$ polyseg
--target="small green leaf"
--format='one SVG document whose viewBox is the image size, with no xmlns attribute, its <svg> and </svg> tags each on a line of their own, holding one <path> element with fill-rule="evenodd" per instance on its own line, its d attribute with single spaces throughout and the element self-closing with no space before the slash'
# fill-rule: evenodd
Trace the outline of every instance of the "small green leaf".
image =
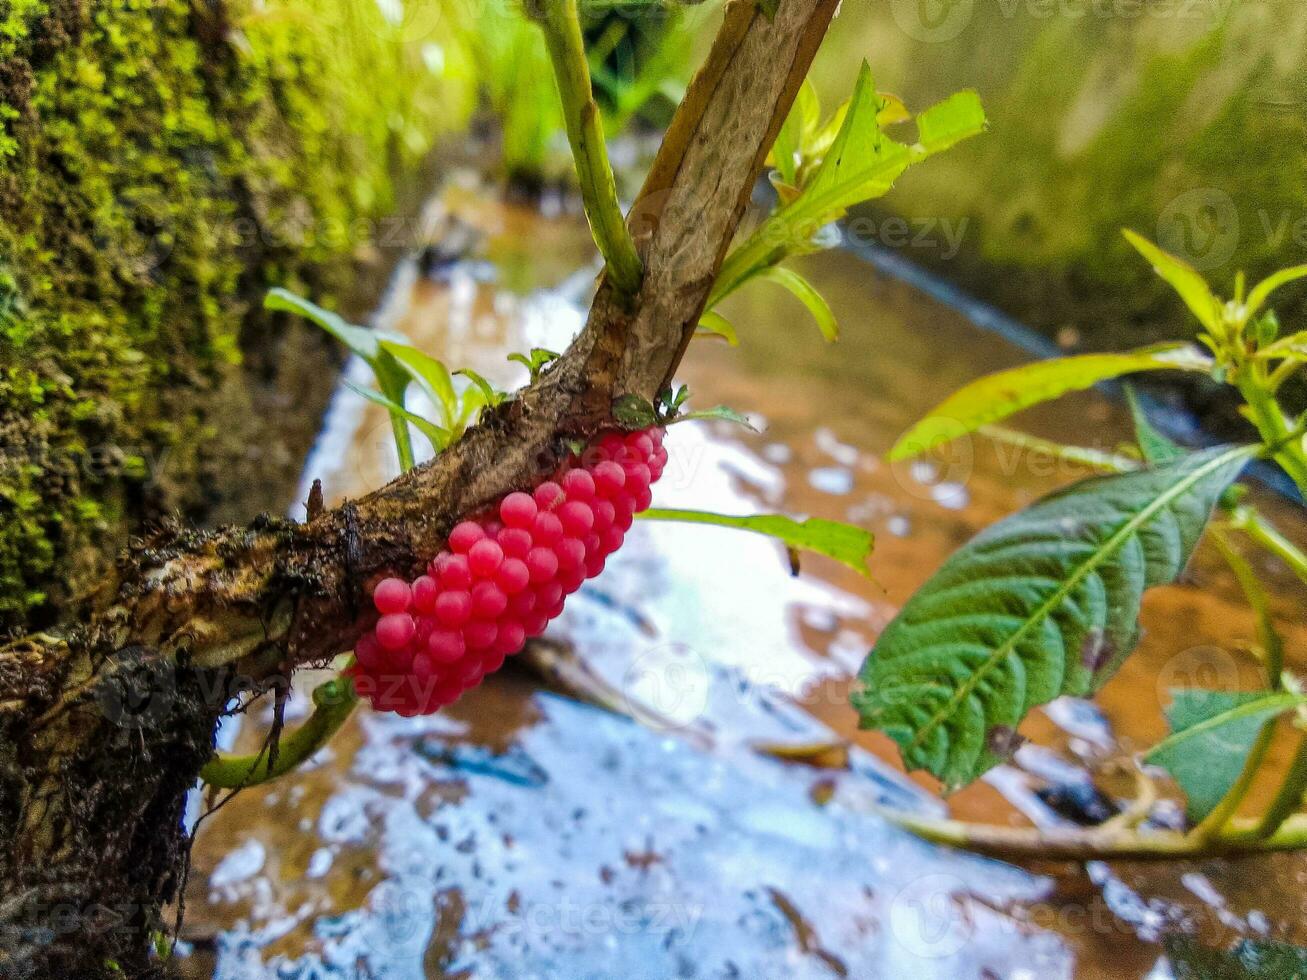
<svg viewBox="0 0 1307 980">
<path fill-rule="evenodd" d="M 1215 501 L 1258 449 L 1251 447 L 1209 449 L 1151 469 L 1087 478 L 986 529 L 948 559 L 935 575 L 912 596 L 881 635 L 860 674 L 862 688 L 852 698 L 865 727 L 880 729 L 898 742 L 908 768 L 930 770 L 951 790 L 967 784 L 1002 760 L 1016 730 L 1031 709 L 1062 695 L 1086 696 L 1110 678 L 1137 642 L 1139 607 L 1146 589 L 1177 578 L 1206 526 Z"/>
<path fill-rule="evenodd" d="M 450 426 L 457 415 L 457 398 L 450 374 L 442 362 L 410 345 L 384 339 L 380 345 L 382 349 L 394 357 L 422 387 L 437 408 L 441 411 L 445 425 Z"/>
<path fill-rule="evenodd" d="M 954 393 L 902 436 L 888 454 L 891 460 L 910 458 L 1029 407 L 1125 374 L 1156 370 L 1210 371 L 1212 360 L 1191 345 L 1175 344 L 1116 354 L 1092 354 L 1039 361 L 983 377 Z"/>
<path fill-rule="evenodd" d="M 326 331 L 371 365 L 377 355 L 379 341 L 376 332 L 348 323 L 341 316 L 283 288 L 270 289 L 265 297 L 264 306 L 266 310 L 294 313 L 308 319 Z"/>
<path fill-rule="evenodd" d="M 901 116 L 901 106 L 876 92 L 869 65 L 864 60 L 849 100 L 805 149 L 805 167 L 820 158 L 810 176 L 802 176 L 803 185 L 797 198 L 783 197 L 783 203 L 748 239 L 730 252 L 719 273 L 708 302 L 710 309 L 726 296 L 786 258 L 821 249 L 820 231 L 857 203 L 882 196 L 907 167 L 960 140 L 983 131 L 986 120 L 973 93 L 962 93 L 921 114 L 926 123 L 918 131 L 924 141 L 910 147 L 885 135 L 878 120 L 883 111 L 891 121 Z"/>
<path fill-rule="evenodd" d="M 698 326 L 701 331 L 722 337 L 732 346 L 738 346 L 739 342 L 738 336 L 732 324 L 720 314 L 713 311 L 708 311 L 702 314 Z"/>
<path fill-rule="evenodd" d="M 508 361 L 522 363 L 528 370 L 531 380 L 535 381 L 544 366 L 560 357 L 559 353 L 539 347 L 531 349 L 529 355 L 524 355 L 520 353 L 513 353 L 508 355 Z"/>
<path fill-rule="evenodd" d="M 739 412 L 726 406 L 716 406 L 705 410 L 676 414 L 673 418 L 666 420 L 665 424 L 669 425 L 691 420 L 711 420 L 726 421 L 741 425 L 755 432 L 759 431 L 746 416 Z"/>
<path fill-rule="evenodd" d="M 928 154 L 940 152 L 984 131 L 987 126 L 987 120 L 978 94 L 972 90 L 962 90 L 924 111 L 917 118 L 918 146 Z"/>
<path fill-rule="evenodd" d="M 431 442 L 435 450 L 439 452 L 448 447 L 451 438 L 449 431 L 406 409 L 380 392 L 365 388 L 346 381 L 346 387 L 365 398 L 383 407 L 394 417 L 398 417 L 416 426 Z"/>
<path fill-rule="evenodd" d="M 874 537 L 871 532 L 849 524 L 815 518 L 799 521 L 780 515 L 733 516 L 695 510 L 652 508 L 637 515 L 640 519 L 706 524 L 749 531 L 777 538 L 788 547 L 818 554 L 834 559 L 866 577 L 870 577 L 867 561 L 874 547 Z"/>
<path fill-rule="evenodd" d="M 1267 358 L 1283 358 L 1299 360 L 1307 360 L 1307 331 L 1303 331 L 1282 338 L 1267 346 L 1260 352 L 1260 356 Z"/>
<path fill-rule="evenodd" d="M 507 394 L 496 389 L 479 373 L 469 368 L 455 370 L 454 374 L 466 377 L 480 390 L 486 405 L 493 407 L 499 405 L 507 398 Z"/>
<path fill-rule="evenodd" d="M 1281 325 L 1274 310 L 1266 310 L 1263 314 L 1257 317 L 1252 324 L 1252 333 L 1259 348 L 1263 348 L 1273 343 L 1280 333 Z"/>
<path fill-rule="evenodd" d="M 613 418 L 624 426 L 634 429 L 645 428 L 658 424 L 658 416 L 653 404 L 645 398 L 635 394 L 625 394 L 613 401 L 612 412 Z"/>
<path fill-rule="evenodd" d="M 769 269 L 763 274 L 764 278 L 781 286 L 787 290 L 806 307 L 815 320 L 824 338 L 829 342 L 838 340 L 838 325 L 834 315 L 826 301 L 812 284 L 799 274 L 789 269 L 777 266 Z"/>
<path fill-rule="evenodd" d="M 1173 702 L 1167 714 L 1173 734 L 1147 752 L 1145 760 L 1167 770 L 1187 795 L 1187 814 L 1192 822 L 1199 823 L 1212 811 L 1239 777 L 1247 757 L 1264 726 L 1281 715 L 1307 702 L 1307 697 L 1288 693 L 1211 691 L 1199 689 L 1177 689 L 1172 692 Z"/>
<path fill-rule="evenodd" d="M 1222 319 L 1222 307 L 1201 275 L 1187 263 L 1165 251 L 1146 239 L 1129 229 L 1123 229 L 1124 236 L 1152 265 L 1155 272 L 1172 286 L 1206 329 L 1214 334 L 1219 332 Z"/>
<path fill-rule="evenodd" d="M 795 101 L 781 128 L 774 143 L 770 159 L 784 182 L 791 185 L 796 184 L 799 162 L 807 135 L 815 129 L 819 112 L 819 102 L 815 89 L 806 77 Z"/>
<path fill-rule="evenodd" d="M 1287 268 L 1276 272 L 1259 283 L 1250 294 L 1246 305 L 1248 317 L 1255 315 L 1267 301 L 1273 292 L 1287 284 L 1307 277 L 1307 264 Z"/>
<path fill-rule="evenodd" d="M 1136 441 L 1145 460 L 1151 463 L 1164 463 L 1185 456 L 1185 450 L 1154 427 L 1144 411 L 1132 386 L 1126 385 L 1125 390 L 1134 426 Z"/>
</svg>

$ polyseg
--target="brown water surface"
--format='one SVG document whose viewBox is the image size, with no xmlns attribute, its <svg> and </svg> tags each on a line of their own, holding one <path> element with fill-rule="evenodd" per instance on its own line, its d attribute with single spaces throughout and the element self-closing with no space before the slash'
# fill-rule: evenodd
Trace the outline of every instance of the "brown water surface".
<svg viewBox="0 0 1307 980">
<path fill-rule="evenodd" d="M 1307 943 L 1303 898 L 1307 861 L 1295 856 L 1174 864 L 1015 867 L 924 844 L 868 811 L 872 803 L 943 814 L 929 779 L 904 776 L 888 739 L 859 731 L 846 694 L 874 636 L 950 552 L 983 526 L 1084 473 L 1051 458 L 975 439 L 932 461 L 889 466 L 882 457 L 898 433 L 962 382 L 1024 359 L 1022 353 L 848 254 L 828 253 L 803 264 L 841 317 L 844 338 L 827 346 L 797 304 L 765 284 L 748 288 L 725 311 L 740 331 L 741 348 L 697 341 L 681 373 L 699 407 L 725 403 L 754 415 L 762 433 L 698 422 L 674 427 L 656 503 L 740 512 L 771 510 L 854 521 L 877 533 L 873 584 L 824 559 L 806 559 L 798 579 L 770 540 L 715 528 L 641 523 L 604 574 L 573 599 L 549 636 L 570 648 L 633 709 L 640 722 L 543 690 L 532 673 L 508 669 L 440 716 L 408 720 L 361 710 L 310 768 L 277 784 L 245 791 L 202 823 L 187 900 L 188 975 L 228 977 L 897 978 L 1169 977 L 1159 940 L 1174 930 L 1214 943 L 1255 935 Z M 1201 549 L 1183 583 L 1148 595 L 1143 644 L 1093 704 L 1064 700 L 1032 715 L 1015 761 L 947 801 L 954 815 L 987 822 L 1050 825 L 1061 819 L 1036 793 L 1051 785 L 1129 795 L 1130 783 L 1114 767 L 1164 734 L 1169 687 L 1197 683 L 1239 687 L 1255 683 L 1252 618 L 1212 549 Z M 547 219 L 462 189 L 434 205 L 483 230 L 484 263 L 461 263 L 429 281 L 404 273 L 379 318 L 455 366 L 471 366 L 505 386 L 524 379 L 503 355 L 537 345 L 559 349 L 579 323 L 593 269 L 583 225 L 571 216 Z M 330 499 L 361 495 L 396 472 L 383 412 L 346 393 L 336 400 L 305 478 L 322 477 Z M 1120 407 L 1090 392 L 1020 416 L 1025 431 L 1109 450 L 1129 432 Z M 1292 668 L 1307 660 L 1304 588 L 1272 560 L 1255 559 L 1274 586 Z M 825 767 L 777 759 L 756 750 L 759 743 L 818 746 L 844 740 L 849 750 L 818 753 Z M 1300 512 L 1258 493 L 1256 498 L 1297 541 L 1306 539 Z M 245 725 L 238 744 L 257 745 L 258 725 Z M 1179 819 L 1176 804 L 1164 801 L 1154 819 Z"/>
</svg>

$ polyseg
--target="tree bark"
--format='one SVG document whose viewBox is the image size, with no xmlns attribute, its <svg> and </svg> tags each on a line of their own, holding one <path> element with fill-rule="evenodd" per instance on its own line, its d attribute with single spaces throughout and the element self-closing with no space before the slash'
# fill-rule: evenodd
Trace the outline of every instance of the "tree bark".
<svg viewBox="0 0 1307 980">
<path fill-rule="evenodd" d="M 782 0 L 771 20 L 752 3 L 732 0 L 709 57 L 688 91 L 630 217 L 646 272 L 638 294 L 624 302 L 601 280 L 585 327 L 561 359 L 439 457 L 367 496 L 303 523 L 271 518 L 207 533 L 170 525 L 133 544 L 79 625 L 58 636 L 35 636 L 0 649 L 0 836 L 13 843 L 0 858 L 0 972 L 7 976 L 96 976 L 114 959 L 130 976 L 149 973 L 148 936 L 160 926 L 160 906 L 177 895 L 179 866 L 188 842 L 179 821 L 186 793 L 210 753 L 214 723 L 236 691 L 266 683 L 284 666 L 321 662 L 348 648 L 370 624 L 365 598 L 368 585 L 385 574 L 413 575 L 441 547 L 452 524 L 552 471 L 570 439 L 615 426 L 612 403 L 626 393 L 652 399 L 671 377 L 687 347 L 768 149 L 823 37 L 838 0 Z M 92 916 L 100 904 L 126 912 L 120 928 L 95 930 Z"/>
</svg>

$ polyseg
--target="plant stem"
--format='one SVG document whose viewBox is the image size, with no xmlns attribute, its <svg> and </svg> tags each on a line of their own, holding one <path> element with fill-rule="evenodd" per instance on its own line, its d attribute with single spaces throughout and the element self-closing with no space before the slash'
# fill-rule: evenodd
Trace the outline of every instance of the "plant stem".
<svg viewBox="0 0 1307 980">
<path fill-rule="evenodd" d="M 1275 834 L 1301 805 L 1307 790 L 1307 734 L 1299 735 L 1299 744 L 1280 787 L 1271 802 L 1258 819 L 1252 834 L 1256 839 L 1266 839 Z"/>
<path fill-rule="evenodd" d="M 237 789 L 268 782 L 294 769 L 320 749 L 344 723 L 358 703 L 358 696 L 349 677 L 339 676 L 318 686 L 313 693 L 314 711 L 302 725 L 280 741 L 275 767 L 269 770 L 267 746 L 257 754 L 236 756 L 217 753 L 201 770 L 200 777 L 208 785 L 225 789 Z"/>
<path fill-rule="evenodd" d="M 1307 452 L 1304 452 L 1301 434 L 1295 435 L 1282 409 L 1273 394 L 1263 364 L 1253 361 L 1238 366 L 1238 387 L 1250 411 L 1251 418 L 1276 461 L 1293 480 L 1303 498 L 1307 501 Z"/>
<path fill-rule="evenodd" d="M 1307 814 L 1290 817 L 1271 835 L 1259 839 L 1248 833 L 1256 824 L 1237 820 L 1230 829 L 1206 841 L 1173 831 L 1145 831 L 1103 827 L 1054 829 L 1018 828 L 934 819 L 877 807 L 875 812 L 898 826 L 927 840 L 1003 859 L 1016 859 L 1084 861 L 1118 859 L 1143 860 L 1166 860 L 1241 855 L 1307 848 Z"/>
<path fill-rule="evenodd" d="M 1274 690 L 1282 689 L 1281 675 L 1283 671 L 1283 641 L 1275 627 L 1271 611 L 1269 595 L 1247 559 L 1235 549 L 1224 528 L 1215 523 L 1212 528 L 1212 541 L 1235 576 L 1255 616 L 1260 652 L 1268 688 Z"/>
<path fill-rule="evenodd" d="M 393 413 L 389 413 L 401 472 L 407 472 L 415 466 L 415 459 L 412 446 L 411 435 L 408 423 L 406 419 Z"/>
<path fill-rule="evenodd" d="M 620 293 L 631 296 L 639 289 L 644 270 L 617 200 L 614 175 L 608 158 L 599 108 L 594 100 L 576 0 L 540 0 L 537 4 L 528 4 L 529 12 L 542 28 L 558 86 L 568 138 L 575 164 L 585 211 L 597 246 L 607 264 L 609 280 Z"/>
<path fill-rule="evenodd" d="M 1259 512 L 1250 506 L 1242 505 L 1235 509 L 1230 516 L 1230 526 L 1241 531 L 1257 544 L 1285 562 L 1301 581 L 1307 582 L 1307 554 L 1290 541 Z"/>
</svg>

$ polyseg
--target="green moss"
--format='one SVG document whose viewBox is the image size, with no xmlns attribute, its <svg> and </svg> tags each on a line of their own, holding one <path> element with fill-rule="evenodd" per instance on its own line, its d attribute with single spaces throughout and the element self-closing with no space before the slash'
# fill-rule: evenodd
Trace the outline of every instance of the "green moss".
<svg viewBox="0 0 1307 980">
<path fill-rule="evenodd" d="M 288 282 L 328 295 L 349 287 L 352 255 L 369 240 L 373 222 L 395 205 L 397 181 L 414 172 L 438 133 L 463 123 L 471 108 L 470 84 L 432 69 L 428 38 L 386 21 L 373 0 L 282 0 L 226 6 L 174 0 L 11 0 L 0 15 L 0 632 L 39 625 L 105 570 L 106 557 L 145 518 L 175 510 L 195 518 L 241 509 L 225 505 L 252 476 L 229 465 L 247 453 L 251 462 L 280 421 L 256 409 L 250 389 L 275 384 L 288 328 L 264 316 L 258 304 L 266 285 Z"/>
</svg>

